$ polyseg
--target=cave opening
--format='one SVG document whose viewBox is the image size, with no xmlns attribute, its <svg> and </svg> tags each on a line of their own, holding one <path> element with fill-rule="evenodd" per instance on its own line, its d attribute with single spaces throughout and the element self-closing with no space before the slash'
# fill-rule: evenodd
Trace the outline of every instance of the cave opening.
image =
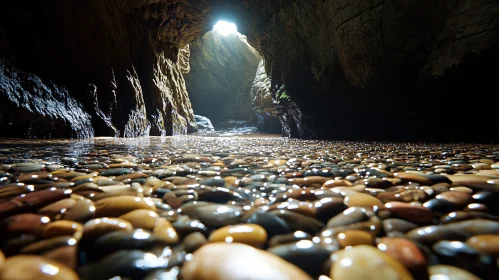
<svg viewBox="0 0 499 280">
<path fill-rule="evenodd" d="M 236 23 L 222 19 L 214 24 L 212 30 L 190 43 L 188 47 L 189 57 L 189 70 L 184 72 L 186 87 L 193 109 L 197 124 L 200 132 L 216 132 L 244 134 L 249 133 L 275 133 L 280 134 L 282 130 L 277 111 L 270 92 L 270 81 L 265 70 L 263 58 L 259 52 L 249 44 L 247 37 L 239 32 Z"/>
<path fill-rule="evenodd" d="M 226 21 L 224 20 L 220 20 L 213 26 L 213 30 L 212 31 L 224 36 L 226 36 L 230 34 L 233 34 L 238 33 L 237 27 L 235 23 Z"/>
</svg>

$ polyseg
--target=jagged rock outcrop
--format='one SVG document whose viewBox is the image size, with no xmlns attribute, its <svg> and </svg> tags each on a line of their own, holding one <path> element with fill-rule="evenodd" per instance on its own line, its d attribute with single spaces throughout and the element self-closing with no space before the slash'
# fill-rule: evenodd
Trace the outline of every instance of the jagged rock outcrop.
<svg viewBox="0 0 499 280">
<path fill-rule="evenodd" d="M 197 125 L 198 131 L 203 132 L 214 132 L 215 130 L 214 126 L 212 125 L 211 120 L 204 116 L 196 115 L 195 114 L 195 118 Z"/>
<path fill-rule="evenodd" d="M 187 45 L 185 47 L 179 50 L 179 60 L 178 64 L 180 68 L 182 74 L 186 74 L 190 72 L 190 47 L 191 46 Z"/>
<path fill-rule="evenodd" d="M 155 9 L 161 5 L 148 6 L 149 3 L 133 3 L 129 1 L 102 0 L 102 1 L 53 0 L 41 2 L 33 1 L 11 1 L 0 4 L 0 57 L 4 57 L 21 69 L 65 87 L 70 95 L 82 104 L 86 112 L 91 116 L 92 126 L 97 136 L 115 136 L 168 135 L 194 131 L 196 126 L 178 60 L 178 42 L 168 34 L 158 34 L 159 24 L 157 12 L 167 21 L 183 8 L 181 7 L 162 7 L 170 13 L 163 14 Z M 44 131 L 33 130 L 33 137 L 46 136 Z M 11 136 L 9 131 L 2 131 L 1 136 Z M 73 134 L 62 134 L 68 138 Z"/>
<path fill-rule="evenodd" d="M 222 35 L 212 31 L 190 44 L 191 53 L 190 62 L 191 71 L 184 75 L 186 81 L 187 89 L 194 111 L 198 114 L 204 115 L 211 119 L 216 128 L 219 122 L 229 119 L 240 120 L 248 120 L 253 116 L 250 94 L 258 65 L 262 58 L 247 42 L 245 37 L 237 33 Z"/>
<path fill-rule="evenodd" d="M 73 137 L 77 138 L 92 137 L 94 134 L 90 121 L 90 117 L 84 110 L 82 105 L 68 94 L 65 89 L 49 81 L 45 82 L 35 75 L 21 71 L 0 57 L 0 120 L 0 131 L 1 135 L 10 135 L 11 137 L 28 138 L 39 137 L 48 138 Z"/>
<path fill-rule="evenodd" d="M 264 61 L 262 60 L 258 66 L 256 74 L 251 90 L 251 104 L 253 113 L 250 121 L 257 126 L 258 130 L 262 132 L 275 133 L 281 133 L 282 131 L 281 122 L 279 118 L 280 115 L 277 109 L 276 102 L 273 100 L 271 92 L 271 83 L 265 69 Z M 283 120 L 284 125 L 288 125 L 287 121 Z M 290 134 L 285 132 L 286 134 Z"/>
<path fill-rule="evenodd" d="M 355 0 L 202 0 L 55 0 L 43 1 L 27 0 L 23 1 L 5 1 L 0 4 L 0 55 L 22 70 L 65 87 L 70 95 L 82 104 L 91 117 L 96 135 L 125 135 L 127 130 L 132 135 L 146 134 L 148 128 L 153 135 L 180 133 L 193 128 L 195 124 L 183 87 L 184 83 L 178 63 L 179 50 L 211 29 L 217 19 L 235 20 L 239 31 L 247 36 L 250 44 L 262 54 L 271 77 L 271 90 L 275 96 L 284 84 L 290 101 L 290 115 L 298 109 L 301 115 L 290 136 L 341 139 L 499 141 L 499 124 L 494 121 L 496 112 L 489 104 L 490 95 L 497 90 L 496 66 L 499 62 L 499 2 L 494 0 L 371 0 L 367 1 Z"/>
</svg>

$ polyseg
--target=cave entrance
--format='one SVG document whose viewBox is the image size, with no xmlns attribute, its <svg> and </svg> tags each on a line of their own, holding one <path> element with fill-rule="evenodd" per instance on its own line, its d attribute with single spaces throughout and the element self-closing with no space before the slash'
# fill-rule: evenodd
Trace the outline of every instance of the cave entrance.
<svg viewBox="0 0 499 280">
<path fill-rule="evenodd" d="M 214 26 L 212 31 L 216 33 L 224 36 L 228 36 L 230 34 L 237 34 L 238 32 L 236 24 L 231 22 L 220 20 Z"/>
<path fill-rule="evenodd" d="M 198 126 L 201 132 L 214 131 L 218 132 L 239 134 L 260 132 L 265 133 L 281 133 L 281 128 L 276 109 L 270 93 L 270 82 L 265 71 L 262 56 L 248 42 L 246 37 L 238 32 L 236 23 L 220 20 L 213 26 L 213 30 L 189 44 L 190 56 L 190 70 L 184 74 L 187 91 L 190 98 Z M 215 128 L 210 130 L 208 122 L 205 118 L 209 119 Z"/>
</svg>

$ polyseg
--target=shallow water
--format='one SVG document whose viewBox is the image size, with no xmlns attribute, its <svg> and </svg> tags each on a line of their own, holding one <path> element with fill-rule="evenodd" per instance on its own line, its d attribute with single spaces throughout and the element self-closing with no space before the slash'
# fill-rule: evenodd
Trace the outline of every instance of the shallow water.
<svg viewBox="0 0 499 280">
<path fill-rule="evenodd" d="M 242 277 L 266 279 L 277 277 L 308 279 L 365 279 L 362 270 L 380 270 L 370 279 L 386 279 L 383 275 L 395 275 L 402 279 L 426 279 L 439 276 L 491 279 L 499 272 L 499 147 L 495 145 L 420 143 L 379 143 L 302 140 L 283 138 L 277 135 L 245 134 L 237 136 L 211 134 L 166 137 L 65 139 L 40 140 L 0 139 L 0 279 L 10 279 L 6 275 L 49 278 L 51 271 L 43 270 L 43 266 L 57 267 L 59 279 L 107 279 L 117 276 L 128 279 L 238 279 Z"/>
</svg>

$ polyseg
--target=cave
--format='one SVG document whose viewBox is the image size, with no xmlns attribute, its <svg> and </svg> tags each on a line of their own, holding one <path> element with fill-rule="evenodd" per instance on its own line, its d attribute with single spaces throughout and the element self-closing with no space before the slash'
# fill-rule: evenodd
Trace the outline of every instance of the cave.
<svg viewBox="0 0 499 280">
<path fill-rule="evenodd" d="M 26 0 L 3 4 L 0 27 L 2 67 L 2 110 L 1 123 L 3 136 L 36 137 L 56 137 L 173 135 L 194 132 L 196 127 L 182 72 L 187 62 L 179 50 L 206 34 L 220 20 L 232 21 L 264 59 L 265 67 L 271 81 L 271 91 L 285 136 L 303 138 L 342 140 L 459 141 L 498 141 L 498 127 L 493 109 L 482 102 L 493 94 L 497 56 L 497 9 L 494 1 L 454 1 L 442 3 L 408 1 L 401 3 L 394 1 L 351 4 L 345 1 L 306 2 L 302 1 L 204 1 L 110 1 L 81 3 L 51 0 L 43 4 Z M 33 99 L 29 94 L 34 91 L 41 97 Z M 67 105 L 55 100 L 72 100 Z M 46 109 L 57 103 L 58 110 Z"/>
<path fill-rule="evenodd" d="M 187 91 L 196 118 L 214 125 L 208 131 L 224 131 L 228 133 L 245 132 L 276 133 L 281 134 L 282 130 L 277 111 L 274 106 L 270 90 L 270 81 L 265 69 L 263 59 L 257 50 L 248 44 L 246 36 L 239 33 L 236 24 L 221 20 L 216 23 L 211 31 L 187 45 L 183 51 L 189 53 L 189 69 L 183 72 Z M 198 129 L 206 131 L 208 130 L 201 128 L 198 124 Z"/>
<path fill-rule="evenodd" d="M 62 279 L 66 280 L 151 279 L 307 279 L 329 280 L 402 279 L 413 280 L 460 279 L 496 279 L 499 272 L 499 128 L 497 104 L 499 52 L 499 0 L 23 0 L 0 3 L 0 279 Z"/>
</svg>

